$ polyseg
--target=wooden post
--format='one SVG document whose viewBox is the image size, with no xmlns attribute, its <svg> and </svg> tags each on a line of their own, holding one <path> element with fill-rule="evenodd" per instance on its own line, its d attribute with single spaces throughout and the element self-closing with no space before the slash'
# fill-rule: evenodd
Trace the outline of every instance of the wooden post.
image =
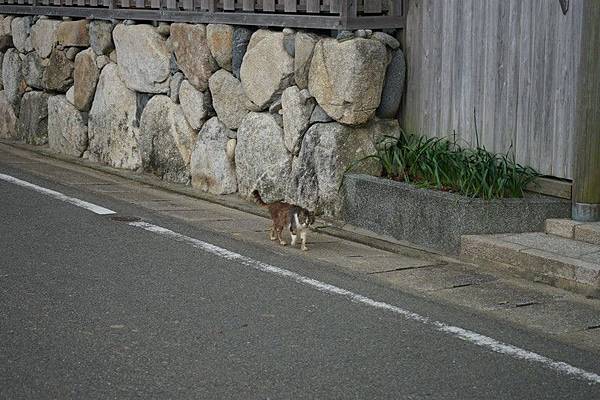
<svg viewBox="0 0 600 400">
<path fill-rule="evenodd" d="M 341 29 L 348 29 L 350 24 L 357 16 L 357 0 L 340 0 L 340 9 Z"/>
<path fill-rule="evenodd" d="M 580 4 L 583 8 L 583 15 L 579 80 L 577 84 L 576 127 L 575 164 L 573 194 L 573 219 L 579 221 L 600 221 L 600 58 L 597 53 L 600 46 L 600 0 L 583 0 Z"/>
<path fill-rule="evenodd" d="M 390 15 L 393 16 L 403 16 L 404 14 L 404 9 L 405 3 L 404 5 L 404 0 L 394 0 L 390 1 Z"/>
</svg>

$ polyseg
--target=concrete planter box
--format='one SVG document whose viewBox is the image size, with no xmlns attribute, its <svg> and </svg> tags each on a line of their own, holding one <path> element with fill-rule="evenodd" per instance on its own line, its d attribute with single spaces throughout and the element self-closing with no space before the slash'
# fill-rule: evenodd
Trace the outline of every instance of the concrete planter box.
<svg viewBox="0 0 600 400">
<path fill-rule="evenodd" d="M 566 200 L 529 193 L 525 198 L 517 198 L 494 200 L 486 200 L 433 190 L 417 188 L 413 185 L 370 176 L 348 174 L 345 178 L 343 190 L 343 203 L 342 218 L 351 225 L 427 247 L 453 254 L 459 254 L 461 235 L 512 233 L 543 231 L 545 220 L 549 218 L 571 218 L 571 203 Z"/>
</svg>

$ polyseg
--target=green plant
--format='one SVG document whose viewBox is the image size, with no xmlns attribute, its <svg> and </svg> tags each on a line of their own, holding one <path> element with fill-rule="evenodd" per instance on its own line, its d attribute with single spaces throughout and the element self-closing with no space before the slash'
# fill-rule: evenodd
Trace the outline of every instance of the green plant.
<svg viewBox="0 0 600 400">
<path fill-rule="evenodd" d="M 415 184 L 421 187 L 432 188 L 445 191 L 456 192 L 467 196 L 488 199 L 511 197 L 522 197 L 526 186 L 535 180 L 540 175 L 532 168 L 519 165 L 516 161 L 511 147 L 506 154 L 498 154 L 487 151 L 484 146 L 479 146 L 479 139 L 476 148 L 461 147 L 456 141 L 456 136 L 451 140 L 444 138 L 430 138 L 402 132 L 399 137 L 383 137 L 376 146 L 376 154 L 358 160 L 350 166 L 349 170 L 369 159 L 376 159 L 380 162 L 383 177 Z"/>
</svg>

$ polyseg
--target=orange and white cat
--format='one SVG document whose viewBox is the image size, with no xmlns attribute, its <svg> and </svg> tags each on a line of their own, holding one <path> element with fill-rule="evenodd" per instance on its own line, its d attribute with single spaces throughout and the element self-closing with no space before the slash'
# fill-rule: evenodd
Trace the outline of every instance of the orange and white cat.
<svg viewBox="0 0 600 400">
<path fill-rule="evenodd" d="M 313 224 L 315 219 L 313 213 L 301 207 L 281 201 L 270 203 L 265 203 L 262 199 L 258 191 L 254 190 L 252 193 L 258 205 L 269 209 L 272 220 L 272 225 L 270 231 L 270 240 L 278 240 L 281 245 L 285 246 L 287 243 L 283 238 L 283 229 L 287 227 L 290 231 L 291 235 L 291 245 L 295 246 L 299 236 L 301 241 L 301 249 L 305 251 L 309 249 L 306 247 L 307 233 L 311 224 Z"/>
</svg>

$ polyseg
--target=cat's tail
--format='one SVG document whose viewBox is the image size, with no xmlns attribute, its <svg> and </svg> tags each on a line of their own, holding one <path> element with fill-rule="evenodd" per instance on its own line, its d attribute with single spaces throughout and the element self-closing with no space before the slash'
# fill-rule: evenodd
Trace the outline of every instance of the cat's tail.
<svg viewBox="0 0 600 400">
<path fill-rule="evenodd" d="M 254 197 L 257 204 L 264 207 L 268 205 L 262 200 L 262 199 L 257 189 L 252 192 L 252 194 Z"/>
</svg>

